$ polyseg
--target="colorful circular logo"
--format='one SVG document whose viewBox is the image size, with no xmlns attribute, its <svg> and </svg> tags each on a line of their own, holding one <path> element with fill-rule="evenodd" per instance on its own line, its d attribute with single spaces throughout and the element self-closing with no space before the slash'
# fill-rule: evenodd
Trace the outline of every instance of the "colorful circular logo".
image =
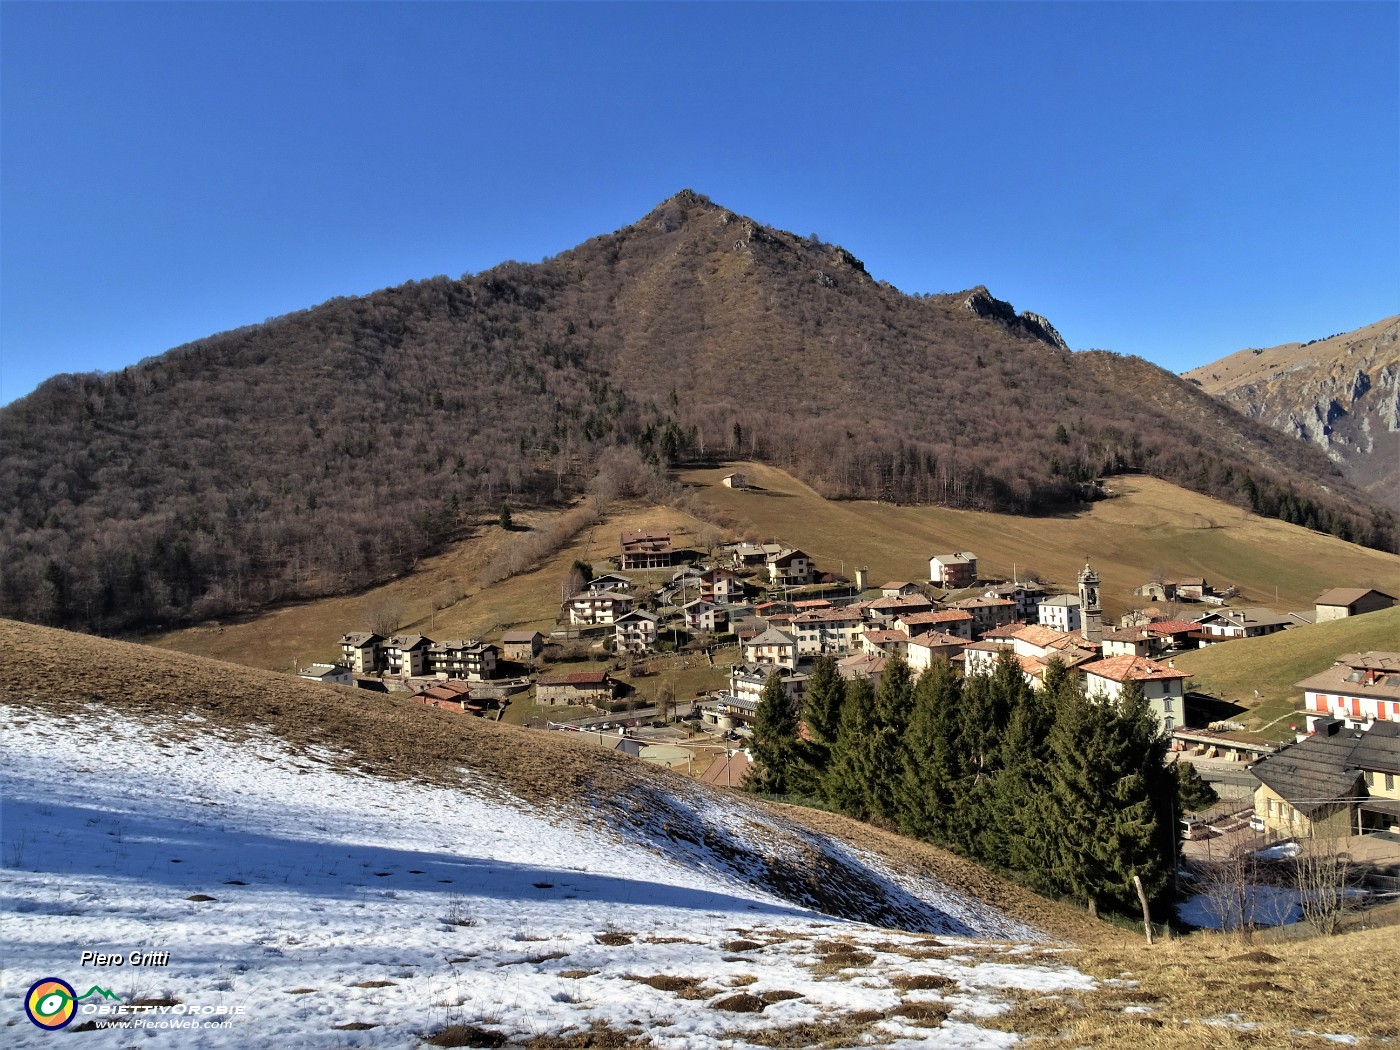
<svg viewBox="0 0 1400 1050">
<path fill-rule="evenodd" d="M 37 982 L 30 988 L 25 1001 L 26 1014 L 35 1025 L 46 1030 L 58 1030 L 68 1025 L 74 1016 L 76 995 L 74 988 L 65 981 L 57 978 L 46 978 Z"/>
</svg>

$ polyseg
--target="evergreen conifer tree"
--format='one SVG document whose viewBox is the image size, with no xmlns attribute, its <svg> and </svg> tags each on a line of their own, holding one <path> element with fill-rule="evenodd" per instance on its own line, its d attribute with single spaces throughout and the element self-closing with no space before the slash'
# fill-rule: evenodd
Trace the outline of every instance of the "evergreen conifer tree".
<svg viewBox="0 0 1400 1050">
<path fill-rule="evenodd" d="M 1132 912 L 1137 899 L 1131 881 L 1135 874 L 1141 878 L 1150 901 L 1159 901 L 1168 890 L 1176 862 L 1177 839 L 1172 821 L 1178 784 L 1175 771 L 1166 763 L 1169 744 L 1138 680 L 1130 679 L 1123 687 L 1116 706 L 1115 728 L 1120 755 L 1118 767 L 1124 774 L 1114 787 L 1119 804 L 1110 847 L 1105 853 L 1108 867 L 1107 883 L 1119 892 L 1118 903 L 1125 911 Z"/>
<path fill-rule="evenodd" d="M 1179 808 L 1182 813 L 1205 810 L 1219 801 L 1219 795 L 1212 785 L 1203 779 L 1191 762 L 1176 761 L 1172 766 L 1177 780 L 1177 795 Z"/>
<path fill-rule="evenodd" d="M 958 682 L 949 661 L 939 659 L 923 672 L 914 688 L 914 701 L 903 743 L 900 777 L 896 792 L 899 823 L 906 833 L 929 841 L 942 841 L 953 798 L 953 784 L 959 770 L 954 757 L 957 733 Z"/>
<path fill-rule="evenodd" d="M 866 819 L 870 813 L 870 787 L 875 771 L 874 748 L 873 691 L 868 681 L 859 678 L 846 683 L 837 734 L 822 782 L 822 797 L 842 812 L 859 819 Z"/>
<path fill-rule="evenodd" d="M 829 763 L 831 749 L 837 738 L 841 708 L 844 697 L 844 687 L 836 666 L 836 658 L 831 655 L 822 655 L 815 660 L 801 712 L 801 722 L 806 728 L 806 739 L 800 741 L 800 757 L 806 769 L 805 778 L 813 787 L 819 783 Z"/>
<path fill-rule="evenodd" d="M 999 763 L 989 804 L 990 819 L 984 828 L 980 853 L 990 863 L 1028 873 L 1034 878 L 1047 861 L 1042 840 L 1045 815 L 1041 803 L 1046 786 L 1046 766 L 1049 756 L 1048 737 L 1054 718 L 1053 700 L 1043 684 L 1037 691 L 1028 688 L 1017 664 L 1015 682 L 1006 677 L 1000 661 L 991 686 L 1009 691 L 1009 721 L 1001 738 Z"/>
<path fill-rule="evenodd" d="M 1107 821 L 1112 817 L 1106 782 L 1115 775 L 1110 765 L 1114 760 L 1108 728 L 1109 714 L 1077 690 L 1065 690 L 1060 697 L 1049 741 L 1051 760 L 1046 768 L 1048 833 L 1045 843 L 1048 864 L 1044 873 L 1047 889 L 1086 901 L 1090 915 L 1096 915 L 1102 892 L 1098 844 L 1108 837 Z"/>
<path fill-rule="evenodd" d="M 873 765 L 868 783 L 867 795 L 872 815 L 884 821 L 897 821 L 899 808 L 896 796 L 904 765 L 903 741 L 913 703 L 913 675 L 906 661 L 896 654 L 888 660 L 875 695 L 873 726 L 870 759 Z"/>
<path fill-rule="evenodd" d="M 753 764 L 745 780 L 748 789 L 775 794 L 787 794 L 790 787 L 792 769 L 797 760 L 797 718 L 794 704 L 784 688 L 777 671 L 769 674 L 761 693 L 753 726 L 750 747 Z"/>
<path fill-rule="evenodd" d="M 1085 900 L 1092 915 L 1103 902 L 1129 912 L 1136 909 L 1133 875 L 1140 876 L 1150 900 L 1159 900 L 1165 893 L 1175 861 L 1175 836 L 1169 818 L 1175 790 L 1175 775 L 1165 766 L 1166 741 L 1138 682 L 1127 682 L 1117 702 L 1100 697 L 1084 698 L 1071 693 L 1059 707 L 1051 738 L 1052 759 L 1047 770 L 1049 811 L 1053 822 L 1049 840 L 1047 877 L 1053 888 Z"/>
</svg>

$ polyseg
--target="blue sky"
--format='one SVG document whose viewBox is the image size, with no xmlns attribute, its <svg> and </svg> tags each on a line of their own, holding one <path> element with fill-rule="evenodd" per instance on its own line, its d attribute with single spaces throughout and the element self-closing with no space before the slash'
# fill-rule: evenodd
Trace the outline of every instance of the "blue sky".
<svg viewBox="0 0 1400 1050">
<path fill-rule="evenodd" d="M 845 245 L 874 275 L 910 292 L 951 291 L 982 283 L 1017 307 L 1047 315 L 1074 347 L 1138 354 L 1178 372 L 1241 348 L 1328 336 L 1400 311 L 1400 6 L 1394 3 L 466 4 L 5 4 L 0 19 L 0 404 L 60 371 L 112 370 L 206 334 L 414 278 L 479 271 L 507 258 L 533 262 L 632 221 L 684 186 L 763 222 Z"/>
</svg>

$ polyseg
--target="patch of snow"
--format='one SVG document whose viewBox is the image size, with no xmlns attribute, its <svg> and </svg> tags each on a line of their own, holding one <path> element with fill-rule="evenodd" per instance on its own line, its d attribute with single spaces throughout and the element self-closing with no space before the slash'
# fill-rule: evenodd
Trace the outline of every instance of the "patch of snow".
<svg viewBox="0 0 1400 1050">
<path fill-rule="evenodd" d="M 1183 922 L 1199 928 L 1229 930 L 1239 928 L 1244 918 L 1259 926 L 1277 926 L 1298 922 L 1302 915 L 1301 895 L 1296 889 L 1259 884 L 1251 884 L 1243 888 L 1243 902 L 1233 894 L 1198 894 L 1180 903 L 1177 908 L 1178 918 Z"/>
<path fill-rule="evenodd" d="M 292 748 L 270 737 L 252 746 L 227 743 L 214 734 L 154 747 L 160 729 L 94 709 L 81 723 L 53 721 L 2 705 L 3 869 L 0 873 L 0 998 L 6 1005 L 6 1046 L 47 1046 L 51 1036 L 26 1021 L 20 1004 L 28 987 L 43 976 L 108 988 L 123 1000 L 169 997 L 186 1009 L 242 1009 L 228 1027 L 198 1032 L 197 1046 L 395 1046 L 451 1023 L 474 1024 L 520 1040 L 603 1024 L 645 1032 L 657 1046 L 679 1050 L 729 1045 L 744 1033 L 914 1002 L 942 1002 L 954 1015 L 935 1029 L 888 1019 L 870 1029 L 892 1046 L 1005 1047 L 1017 1038 L 974 1022 L 1007 1009 L 1006 989 L 1063 990 L 1095 987 L 1092 979 L 1068 966 L 1035 964 L 1025 957 L 1038 932 L 937 883 L 896 873 L 878 859 L 716 794 L 638 796 L 625 818 L 608 801 L 592 813 L 535 808 L 466 771 L 456 789 L 385 780 L 333 768 L 343 751 Z M 895 931 L 831 916 L 775 892 L 773 874 L 798 875 L 815 856 L 859 912 L 899 915 L 934 936 Z M 166 966 L 79 966 L 83 951 L 170 953 Z M 716 999 L 743 990 L 753 994 L 783 990 L 799 994 L 747 1015 L 712 1008 Z M 660 975 L 698 978 L 708 995 L 691 1001 L 628 978 Z M 836 973 L 823 963 L 831 941 L 846 941 L 875 961 Z M 891 983 L 898 975 L 940 973 L 955 982 L 939 992 L 901 993 Z M 131 1044 L 131 1029 L 87 1032 L 84 1043 L 107 1049 Z M 933 944 L 955 948 L 957 959 L 919 959 L 919 948 Z M 362 1032 L 337 1028 L 354 1021 L 375 1026 Z M 85 1000 L 74 1022 L 94 1019 Z"/>
</svg>

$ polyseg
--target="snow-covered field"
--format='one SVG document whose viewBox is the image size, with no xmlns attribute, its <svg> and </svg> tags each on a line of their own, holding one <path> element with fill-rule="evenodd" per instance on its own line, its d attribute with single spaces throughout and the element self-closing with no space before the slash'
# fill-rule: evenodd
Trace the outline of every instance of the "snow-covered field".
<svg viewBox="0 0 1400 1050">
<path fill-rule="evenodd" d="M 424 1035 L 456 1023 L 521 1043 L 600 1025 L 648 1037 L 659 1047 L 745 1046 L 745 1034 L 807 1024 L 901 1045 L 986 1047 L 1011 1044 L 1016 1037 L 977 1024 L 1005 1007 L 1010 989 L 1084 989 L 1095 982 L 1056 959 L 1037 931 L 927 880 L 897 877 L 875 858 L 838 843 L 811 841 L 741 802 L 697 789 L 545 812 L 464 774 L 460 790 L 387 781 L 352 773 L 333 754 L 289 750 L 277 742 L 231 744 L 211 732 L 174 735 L 100 712 L 61 722 L 0 706 L 4 718 L 0 990 L 4 1046 L 41 1045 L 54 1037 L 25 1018 L 25 993 L 40 978 L 62 978 L 81 996 L 93 985 L 165 1008 L 147 1021 L 233 1018 L 227 1027 L 185 1031 L 95 1030 L 83 1045 L 314 1046 L 413 1046 Z M 775 872 L 790 880 L 817 847 L 866 896 L 881 894 L 910 934 L 837 919 L 791 902 L 803 894 L 773 891 Z M 169 954 L 166 966 L 79 966 L 83 952 Z M 93 1021 L 100 994 L 79 1003 L 72 1025 Z"/>
</svg>

